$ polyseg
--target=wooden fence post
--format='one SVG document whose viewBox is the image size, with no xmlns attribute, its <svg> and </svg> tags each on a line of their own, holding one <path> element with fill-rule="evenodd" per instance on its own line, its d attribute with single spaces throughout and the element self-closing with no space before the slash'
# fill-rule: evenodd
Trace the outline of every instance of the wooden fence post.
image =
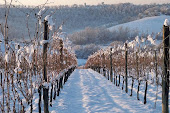
<svg viewBox="0 0 170 113">
<path fill-rule="evenodd" d="M 120 73 L 119 76 L 119 82 L 118 86 L 120 86 Z"/>
<path fill-rule="evenodd" d="M 47 81 L 47 67 L 46 69 L 47 63 L 47 44 L 49 43 L 45 43 L 43 46 L 43 79 L 46 83 Z M 49 113 L 48 104 L 48 88 L 43 87 L 43 93 L 44 107 L 44 113 Z M 48 40 L 48 21 L 44 20 L 44 40 Z"/>
<path fill-rule="evenodd" d="M 158 65 L 157 60 L 157 54 L 155 49 L 155 67 L 156 79 L 156 83 L 158 86 L 158 78 L 157 65 Z"/>
<path fill-rule="evenodd" d="M 148 84 L 146 79 L 145 91 L 144 96 L 144 104 L 146 104 L 146 97 Z"/>
<path fill-rule="evenodd" d="M 169 66 L 169 33 L 170 35 L 169 30 L 169 26 L 165 26 L 164 24 L 163 29 L 163 38 L 164 50 L 164 54 L 163 52 L 164 56 L 164 67 L 163 71 L 162 84 L 162 113 L 169 113 L 169 106 L 168 108 L 169 99 L 168 101 L 169 95 L 169 74 L 168 70 Z"/>
<path fill-rule="evenodd" d="M 107 75 L 109 81 L 110 76 L 109 78 L 109 70 L 107 70 Z"/>
<path fill-rule="evenodd" d="M 59 84 L 60 80 L 61 79 L 57 80 L 57 96 L 59 96 L 60 88 L 60 82 Z"/>
<path fill-rule="evenodd" d="M 116 87 L 117 85 L 117 74 L 116 76 Z"/>
<path fill-rule="evenodd" d="M 124 75 L 123 78 L 122 89 L 123 91 L 124 85 Z"/>
<path fill-rule="evenodd" d="M 139 65 L 138 62 L 139 64 L 138 59 L 138 52 L 136 52 L 136 69 L 137 75 L 137 79 L 139 79 Z"/>
<path fill-rule="evenodd" d="M 41 87 L 40 85 L 38 89 L 39 97 L 39 104 L 38 102 L 39 113 L 41 113 Z"/>
<path fill-rule="evenodd" d="M 52 108 L 52 102 L 53 90 L 53 83 L 51 83 L 51 87 L 50 100 L 50 105 Z"/>
<path fill-rule="evenodd" d="M 125 92 L 128 93 L 128 84 L 127 71 L 127 43 L 125 43 L 125 86 L 126 84 L 125 88 Z"/>
<path fill-rule="evenodd" d="M 105 54 L 103 52 L 103 58 L 102 56 L 103 60 L 102 64 L 103 62 L 103 74 L 106 78 L 106 74 L 105 63 Z"/>
<path fill-rule="evenodd" d="M 112 48 L 110 48 L 110 81 L 113 82 L 113 73 L 112 60 Z"/>
<path fill-rule="evenodd" d="M 63 40 L 61 38 L 60 43 L 60 66 L 62 72 L 63 69 Z"/>
<path fill-rule="evenodd" d="M 140 100 L 139 97 L 140 83 L 140 80 L 138 80 L 138 84 L 137 95 L 137 100 Z"/>
<path fill-rule="evenodd" d="M 56 99 L 56 95 L 57 85 L 55 83 L 54 91 L 54 95 L 53 99 L 55 100 Z M 56 82 L 57 82 L 57 81 L 56 80 Z"/>
<path fill-rule="evenodd" d="M 137 75 L 138 83 L 137 96 L 137 100 L 140 100 L 139 97 L 140 84 L 139 76 L 139 72 L 138 59 L 138 52 L 136 52 L 136 67 Z"/>
<path fill-rule="evenodd" d="M 114 70 L 114 85 L 116 80 L 115 79 L 116 74 L 115 76 L 116 71 L 115 73 L 115 67 Z"/>
<path fill-rule="evenodd" d="M 131 88 L 131 92 L 130 96 L 132 96 L 133 90 L 134 78 L 132 76 L 132 81 Z"/>
</svg>

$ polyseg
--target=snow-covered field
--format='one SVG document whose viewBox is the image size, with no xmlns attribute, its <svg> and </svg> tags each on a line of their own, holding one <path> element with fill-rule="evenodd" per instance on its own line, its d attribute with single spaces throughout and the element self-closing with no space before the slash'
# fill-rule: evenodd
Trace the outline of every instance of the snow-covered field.
<svg viewBox="0 0 170 113">
<path fill-rule="evenodd" d="M 158 85 L 158 87 L 154 81 L 153 83 L 153 78 L 152 80 L 149 76 L 148 83 L 146 98 L 146 104 L 145 104 L 150 110 L 150 112 L 155 113 L 161 113 L 162 111 L 162 86 Z M 141 103 L 144 103 L 144 97 L 146 85 L 146 81 L 141 81 L 140 84 L 139 99 L 141 99 L 137 102 Z M 137 99 L 137 94 L 138 84 L 138 80 L 134 79 L 133 90 L 132 95 L 132 99 L 133 97 L 136 101 Z M 131 97 L 130 96 L 131 92 L 132 81 L 132 78 L 128 78 L 128 92 L 127 96 Z M 122 90 L 123 81 L 123 77 L 121 75 L 120 78 L 120 82 L 119 86 L 116 87 L 121 90 Z M 124 85 L 124 91 L 122 92 L 125 92 L 125 87 Z M 117 84 L 119 80 L 117 78 Z M 161 81 L 162 80 L 158 81 L 161 82 Z M 169 96 L 170 98 L 170 93 Z M 169 106 L 170 108 L 170 103 Z M 169 100 L 170 102 L 170 99 Z"/>
<path fill-rule="evenodd" d="M 86 64 L 87 59 L 77 59 L 78 63 L 78 66 L 81 66 Z"/>
<path fill-rule="evenodd" d="M 145 33 L 149 34 L 161 32 L 162 30 L 163 23 L 165 19 L 166 19 L 170 20 L 170 16 L 162 15 L 161 16 L 149 17 L 148 17 L 138 20 L 126 23 L 117 25 L 109 28 L 109 30 L 119 30 L 120 27 L 127 28 L 125 27 L 130 28 L 131 31 L 137 31 L 135 30 L 140 31 L 138 32 L 142 34 L 143 33 L 147 34 Z"/>
<path fill-rule="evenodd" d="M 104 77 L 100 74 L 90 69 L 84 70 L 86 69 L 76 69 L 72 74 L 68 80 L 68 81 L 64 86 L 63 90 L 61 90 L 61 93 L 59 97 L 54 101 L 53 102 L 53 107 L 50 107 L 50 111 L 53 113 L 92 113 L 96 112 L 113 113 L 119 112 L 120 113 L 140 113 L 144 112 L 146 113 L 157 112 L 161 112 L 161 108 L 160 110 L 155 109 L 149 104 L 144 105 L 142 101 L 138 101 L 136 98 L 136 95 L 131 97 L 123 91 L 114 85 Z M 151 88 L 150 90 L 149 88 L 149 92 L 152 92 Z"/>
</svg>

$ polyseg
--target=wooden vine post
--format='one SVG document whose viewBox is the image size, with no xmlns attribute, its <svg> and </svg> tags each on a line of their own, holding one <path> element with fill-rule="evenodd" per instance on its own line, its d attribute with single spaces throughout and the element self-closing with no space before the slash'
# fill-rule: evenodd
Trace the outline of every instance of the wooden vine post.
<svg viewBox="0 0 170 113">
<path fill-rule="evenodd" d="M 46 83 L 47 81 L 47 67 L 46 69 L 47 65 L 47 49 L 48 43 L 44 43 L 43 46 L 43 79 Z M 44 113 L 49 113 L 48 104 L 48 88 L 44 87 L 43 87 L 43 93 L 44 107 Z M 44 23 L 44 40 L 48 40 L 48 21 L 45 20 Z"/>
<path fill-rule="evenodd" d="M 156 79 L 156 83 L 158 86 L 158 73 L 157 68 L 158 68 L 157 55 L 156 50 L 154 51 L 155 53 L 155 67 Z"/>
<path fill-rule="evenodd" d="M 113 82 L 113 73 L 112 60 L 112 48 L 110 48 L 110 81 Z"/>
<path fill-rule="evenodd" d="M 139 97 L 140 84 L 139 75 L 139 66 L 138 62 L 139 64 L 138 59 L 138 52 L 136 52 L 136 67 L 137 75 L 138 83 L 137 96 L 137 100 L 140 100 Z"/>
<path fill-rule="evenodd" d="M 163 62 L 164 66 L 163 70 L 162 85 L 162 113 L 169 113 L 168 102 L 169 104 L 169 98 L 168 100 L 169 96 L 169 70 L 168 72 L 169 64 L 169 33 L 170 35 L 169 31 L 170 33 L 169 28 L 169 26 L 165 26 L 164 24 L 163 29 L 163 42 L 164 54 L 163 52 L 164 58 L 164 64 Z"/>
<path fill-rule="evenodd" d="M 59 44 L 60 42 L 60 68 L 61 70 L 59 71 L 63 70 L 63 40 L 61 38 Z"/>
<path fill-rule="evenodd" d="M 125 92 L 128 93 L 128 83 L 127 72 L 128 74 L 127 69 L 127 53 L 128 55 L 127 50 L 127 43 L 125 43 L 125 86 L 126 84 L 125 88 Z"/>
<path fill-rule="evenodd" d="M 105 64 L 105 56 L 104 51 L 102 57 L 103 70 L 103 74 L 106 78 L 106 70 L 105 67 L 106 69 Z"/>
</svg>

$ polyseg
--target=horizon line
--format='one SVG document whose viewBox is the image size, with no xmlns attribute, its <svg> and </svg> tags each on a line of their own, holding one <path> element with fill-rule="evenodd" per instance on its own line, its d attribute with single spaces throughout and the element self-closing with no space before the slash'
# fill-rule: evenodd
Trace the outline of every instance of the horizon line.
<svg viewBox="0 0 170 113">
<path fill-rule="evenodd" d="M 12 4 L 10 5 L 17 6 L 24 6 L 25 7 L 32 6 L 36 7 L 34 6 L 41 6 L 45 4 L 45 5 L 45 6 L 49 7 L 60 6 L 74 6 L 75 5 L 80 6 L 84 5 L 83 6 L 87 5 L 85 6 L 91 6 L 106 5 L 111 5 L 124 4 L 131 3 L 129 4 L 140 5 L 155 5 L 153 4 L 157 5 L 170 4 L 170 3 L 148 3 L 150 4 L 147 3 L 141 4 L 129 2 L 117 3 L 108 4 L 103 2 L 95 4 L 86 4 L 88 3 L 81 4 L 75 4 L 77 3 L 73 4 L 69 4 L 71 5 L 65 4 L 60 4 L 52 5 L 47 5 L 49 4 L 53 4 L 51 3 L 44 4 L 46 3 L 43 4 L 35 5 L 31 5 L 17 4 Z M 0 6 L 5 6 L 5 4 L 1 4 L 0 2 Z M 9 5 L 9 4 L 10 3 L 6 4 Z"/>
</svg>

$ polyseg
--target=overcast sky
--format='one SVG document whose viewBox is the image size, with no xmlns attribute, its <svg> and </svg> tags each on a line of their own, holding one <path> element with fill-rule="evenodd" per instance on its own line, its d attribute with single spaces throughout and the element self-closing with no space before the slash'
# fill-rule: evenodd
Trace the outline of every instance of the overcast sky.
<svg viewBox="0 0 170 113">
<path fill-rule="evenodd" d="M 170 0 L 48 0 L 49 6 L 50 5 L 66 5 L 79 4 L 83 4 L 85 3 L 89 5 L 90 3 L 90 5 L 94 4 L 92 5 L 98 4 L 104 2 L 106 4 L 112 4 L 123 3 L 128 2 L 136 4 L 143 4 L 158 3 L 170 3 Z M 13 4 L 17 3 L 21 5 L 21 4 L 28 5 L 39 5 L 45 3 L 47 0 L 13 0 Z M 0 4 L 4 4 L 4 1 L 6 0 L 0 0 Z M 10 1 L 12 0 L 8 0 L 6 1 Z M 18 1 L 20 2 L 17 2 Z"/>
</svg>

